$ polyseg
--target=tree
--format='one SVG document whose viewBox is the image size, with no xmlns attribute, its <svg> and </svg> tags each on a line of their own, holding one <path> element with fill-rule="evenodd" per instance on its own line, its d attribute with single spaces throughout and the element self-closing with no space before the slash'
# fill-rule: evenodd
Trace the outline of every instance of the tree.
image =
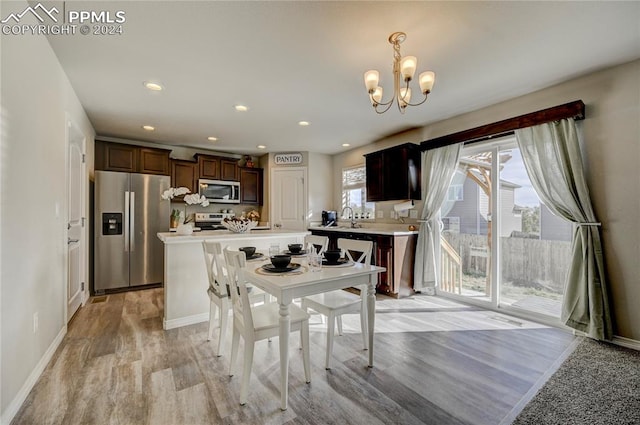
<svg viewBox="0 0 640 425">
<path fill-rule="evenodd" d="M 540 206 L 536 206 L 534 207 L 522 207 L 521 214 L 522 212 L 522 232 L 526 233 L 535 234 L 540 234 Z"/>
</svg>

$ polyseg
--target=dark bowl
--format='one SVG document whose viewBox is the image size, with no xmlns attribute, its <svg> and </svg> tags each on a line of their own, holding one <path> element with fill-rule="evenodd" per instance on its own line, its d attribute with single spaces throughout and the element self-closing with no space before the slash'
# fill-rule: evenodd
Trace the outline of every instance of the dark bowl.
<svg viewBox="0 0 640 425">
<path fill-rule="evenodd" d="M 332 263 L 337 263 L 340 258 L 341 254 L 341 250 L 327 250 L 324 252 L 324 256 L 327 262 Z"/>
<path fill-rule="evenodd" d="M 276 255 L 270 256 L 271 262 L 275 268 L 281 269 L 286 268 L 289 264 L 291 260 L 291 256 L 289 255 L 283 254 L 280 254 Z"/>
<path fill-rule="evenodd" d="M 257 247 L 246 246 L 248 247 L 240 247 L 239 250 L 245 252 L 247 258 L 252 256 L 255 254 L 256 248 Z"/>
<path fill-rule="evenodd" d="M 290 244 L 289 243 L 288 248 L 290 252 L 295 254 L 300 252 L 302 249 L 303 245 L 301 244 Z"/>
</svg>

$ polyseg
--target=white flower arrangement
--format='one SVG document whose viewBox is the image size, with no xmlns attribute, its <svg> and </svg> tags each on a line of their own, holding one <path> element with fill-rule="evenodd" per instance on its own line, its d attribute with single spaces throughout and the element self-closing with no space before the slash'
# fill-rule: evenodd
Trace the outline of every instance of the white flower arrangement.
<svg viewBox="0 0 640 425">
<path fill-rule="evenodd" d="M 204 207 L 209 206 L 209 201 L 205 197 L 198 194 L 190 194 L 191 190 L 185 187 L 181 187 L 175 188 L 171 187 L 164 191 L 160 197 L 164 200 L 171 200 L 175 197 L 184 195 L 183 199 L 186 204 L 191 205 L 200 205 Z M 172 217 L 176 217 L 180 215 L 180 210 L 172 210 Z M 188 223 L 190 220 L 186 218 L 186 205 L 185 208 L 185 219 L 184 224 Z"/>
</svg>

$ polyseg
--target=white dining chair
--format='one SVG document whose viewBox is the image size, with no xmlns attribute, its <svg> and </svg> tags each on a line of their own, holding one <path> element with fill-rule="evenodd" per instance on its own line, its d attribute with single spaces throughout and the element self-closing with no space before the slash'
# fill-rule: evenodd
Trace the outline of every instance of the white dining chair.
<svg viewBox="0 0 640 425">
<path fill-rule="evenodd" d="M 216 352 L 216 356 L 221 356 L 223 351 L 227 333 L 228 325 L 228 319 L 231 308 L 229 297 L 229 285 L 227 275 L 227 267 L 222 248 L 220 242 L 203 241 L 202 244 L 209 285 L 207 291 L 210 301 L 209 323 L 207 340 L 210 341 L 213 337 L 213 333 L 216 326 L 216 310 L 218 315 L 219 339 Z M 252 287 L 250 301 L 253 303 L 265 303 L 268 299 L 268 294 L 258 289 Z"/>
<path fill-rule="evenodd" d="M 368 349 L 368 335 L 366 301 L 367 286 L 359 285 L 360 296 L 344 290 L 337 290 L 301 298 L 301 308 L 307 312 L 309 308 L 327 317 L 327 340 L 325 368 L 330 370 L 330 363 L 333 347 L 334 332 L 337 320 L 338 330 L 338 335 L 342 335 L 342 321 L 341 317 L 343 314 L 360 313 L 360 318 L 364 349 Z M 359 262 L 370 264 L 373 242 L 369 241 L 354 240 L 340 238 L 337 242 L 342 254 L 352 262 Z"/>
<path fill-rule="evenodd" d="M 231 297 L 233 312 L 233 331 L 229 375 L 234 376 L 240 336 L 244 341 L 243 372 L 240 393 L 240 405 L 246 404 L 248 396 L 248 389 L 252 367 L 255 344 L 257 341 L 278 336 L 279 332 L 280 308 L 278 303 L 268 303 L 253 307 L 249 302 L 245 279 L 246 258 L 242 252 L 229 250 L 225 248 L 224 253 L 228 268 Z M 308 384 L 311 380 L 309 341 L 309 314 L 293 304 L 290 307 L 291 331 L 299 330 L 302 343 L 303 359 L 305 380 Z"/>
<path fill-rule="evenodd" d="M 309 250 L 314 249 L 319 254 L 321 254 L 328 249 L 329 238 L 327 236 L 313 235 L 306 235 L 304 238 L 304 245 L 305 249 Z"/>
</svg>

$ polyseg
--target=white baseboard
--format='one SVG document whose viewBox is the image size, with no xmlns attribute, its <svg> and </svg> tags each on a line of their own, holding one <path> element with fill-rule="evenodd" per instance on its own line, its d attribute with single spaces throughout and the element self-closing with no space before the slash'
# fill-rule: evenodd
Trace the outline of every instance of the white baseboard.
<svg viewBox="0 0 640 425">
<path fill-rule="evenodd" d="M 613 343 L 620 346 L 640 351 L 640 341 L 624 337 L 616 336 L 614 336 L 612 340 L 612 344 Z"/>
<path fill-rule="evenodd" d="M 169 320 L 163 319 L 163 329 L 167 330 L 171 329 L 199 323 L 209 321 L 209 312 L 195 315 L 173 319 Z"/>
<path fill-rule="evenodd" d="M 10 403 L 2 414 L 0 422 L 3 425 L 9 425 L 19 410 L 53 356 L 67 332 L 67 325 L 65 325 L 54 339 L 44 354 L 36 365 L 20 390 L 14 399 Z"/>
</svg>

